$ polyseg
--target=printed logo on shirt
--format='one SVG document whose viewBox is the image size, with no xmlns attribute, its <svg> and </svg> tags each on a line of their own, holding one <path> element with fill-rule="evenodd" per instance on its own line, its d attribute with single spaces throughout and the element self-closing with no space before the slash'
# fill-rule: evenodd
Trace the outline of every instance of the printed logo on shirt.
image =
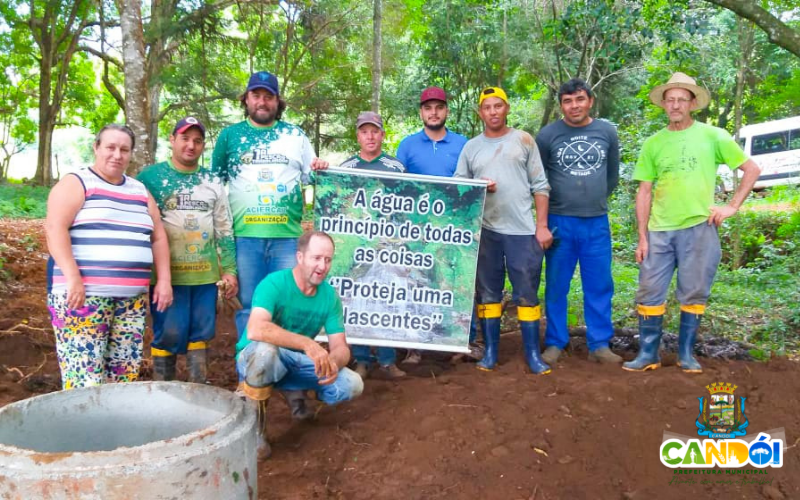
<svg viewBox="0 0 800 500">
<path fill-rule="evenodd" d="M 568 142 L 564 142 L 562 147 L 559 148 L 556 154 L 560 165 L 571 175 L 578 176 L 590 176 L 601 168 L 606 158 L 606 152 L 602 143 L 598 141 L 590 141 L 587 136 L 576 136 L 570 138 Z"/>
<path fill-rule="evenodd" d="M 197 217 L 193 214 L 187 214 L 184 220 L 183 226 L 185 230 L 190 231 L 196 231 L 200 229 L 200 225 Z"/>
<path fill-rule="evenodd" d="M 240 162 L 243 164 L 272 164 L 289 165 L 289 158 L 282 154 L 274 153 L 269 153 L 267 148 L 256 148 L 251 151 L 243 153 L 240 157 Z M 266 169 L 259 172 L 260 176 Z"/>
<path fill-rule="evenodd" d="M 187 210 L 208 211 L 210 207 L 206 201 L 192 199 L 190 194 L 178 194 L 172 196 L 165 200 L 164 205 L 167 210 Z"/>
</svg>

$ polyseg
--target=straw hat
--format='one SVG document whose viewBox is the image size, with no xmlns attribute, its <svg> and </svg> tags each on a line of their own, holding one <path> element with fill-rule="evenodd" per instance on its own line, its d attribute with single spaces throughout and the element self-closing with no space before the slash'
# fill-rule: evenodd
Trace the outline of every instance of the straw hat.
<svg viewBox="0 0 800 500">
<path fill-rule="evenodd" d="M 702 109 L 708 106 L 710 99 L 708 91 L 704 88 L 697 85 L 695 80 L 682 72 L 675 72 L 667 83 L 662 85 L 657 86 L 652 89 L 649 94 L 649 98 L 653 104 L 662 108 L 663 93 L 672 88 L 681 88 L 690 91 L 696 97 L 697 105 L 692 109 Z"/>
</svg>

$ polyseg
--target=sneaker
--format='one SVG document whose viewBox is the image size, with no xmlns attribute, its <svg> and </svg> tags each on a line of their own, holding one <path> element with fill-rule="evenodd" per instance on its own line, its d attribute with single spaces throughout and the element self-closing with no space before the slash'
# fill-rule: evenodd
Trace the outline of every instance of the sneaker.
<svg viewBox="0 0 800 500">
<path fill-rule="evenodd" d="M 391 379 L 395 379 L 402 378 L 406 376 L 406 372 L 402 371 L 395 363 L 390 365 L 386 365 L 379 368 L 381 375 L 385 378 Z"/>
<path fill-rule="evenodd" d="M 546 364 L 551 365 L 555 364 L 563 352 L 563 350 L 554 346 L 548 346 L 542 354 L 541 357 Z"/>
<path fill-rule="evenodd" d="M 357 361 L 356 366 L 354 371 L 362 378 L 362 380 L 366 379 L 369 371 L 368 366 L 366 363 L 358 362 Z"/>
<path fill-rule="evenodd" d="M 618 355 L 614 353 L 607 347 L 601 347 L 589 353 L 588 358 L 591 362 L 592 361 L 604 364 L 618 364 L 622 362 L 622 358 Z"/>
<path fill-rule="evenodd" d="M 419 364 L 421 360 L 421 352 L 418 350 L 409 350 L 407 355 L 403 363 L 406 364 Z"/>
</svg>

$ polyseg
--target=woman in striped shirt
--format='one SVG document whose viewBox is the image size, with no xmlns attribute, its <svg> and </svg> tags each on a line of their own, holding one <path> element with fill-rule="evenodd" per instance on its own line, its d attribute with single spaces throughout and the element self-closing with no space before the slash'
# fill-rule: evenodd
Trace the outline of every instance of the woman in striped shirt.
<svg viewBox="0 0 800 500">
<path fill-rule="evenodd" d="M 156 267 L 158 280 L 151 298 L 161 312 L 172 304 L 168 242 L 156 203 L 141 183 L 125 175 L 135 141 L 134 133 L 126 126 L 107 125 L 98 133 L 94 145 L 95 162 L 93 166 L 66 176 L 53 187 L 49 196 L 45 227 L 50 258 L 48 264 L 48 306 L 56 336 L 57 353 L 64 389 L 137 380 L 141 363 L 148 291 L 152 267 Z"/>
</svg>

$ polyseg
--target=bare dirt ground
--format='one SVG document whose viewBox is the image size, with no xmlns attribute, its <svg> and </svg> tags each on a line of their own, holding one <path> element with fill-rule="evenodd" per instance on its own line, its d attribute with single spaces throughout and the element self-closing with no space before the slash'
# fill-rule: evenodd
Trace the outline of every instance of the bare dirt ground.
<svg viewBox="0 0 800 500">
<path fill-rule="evenodd" d="M 521 357 L 519 332 L 509 331 L 502 337 L 499 369 L 489 374 L 477 371 L 472 363 L 449 364 L 449 356 L 430 353 L 418 367 L 406 367 L 410 376 L 400 382 L 368 379 L 363 397 L 348 405 L 321 408 L 314 422 L 294 423 L 280 397 L 270 404 L 273 457 L 259 466 L 259 499 L 567 499 L 800 498 L 800 458 L 796 445 L 800 440 L 800 366 L 796 362 L 778 359 L 765 363 L 701 359 L 706 371 L 698 376 L 687 376 L 674 366 L 674 356 L 665 356 L 663 369 L 641 375 L 587 362 L 585 345 L 573 338 L 573 352 L 546 377 L 528 375 Z M 0 260 L 4 275 L 0 283 L 0 405 L 61 388 L 52 335 L 45 306 L 45 250 L 41 221 L 0 221 Z M 736 395 L 746 397 L 750 432 L 785 427 L 788 442 L 783 469 L 767 469 L 767 475 L 723 476 L 734 484 L 715 484 L 719 476 L 696 475 L 678 476 L 658 461 L 663 430 L 696 437 L 697 397 L 708 396 L 705 386 L 713 382 L 730 382 L 739 386 Z M 212 384 L 233 389 L 235 383 L 232 356 L 235 332 L 230 318 L 220 319 L 210 370 Z M 151 370 L 146 363 L 141 377 L 148 380 Z M 634 351 L 621 353 L 630 360 Z"/>
</svg>

